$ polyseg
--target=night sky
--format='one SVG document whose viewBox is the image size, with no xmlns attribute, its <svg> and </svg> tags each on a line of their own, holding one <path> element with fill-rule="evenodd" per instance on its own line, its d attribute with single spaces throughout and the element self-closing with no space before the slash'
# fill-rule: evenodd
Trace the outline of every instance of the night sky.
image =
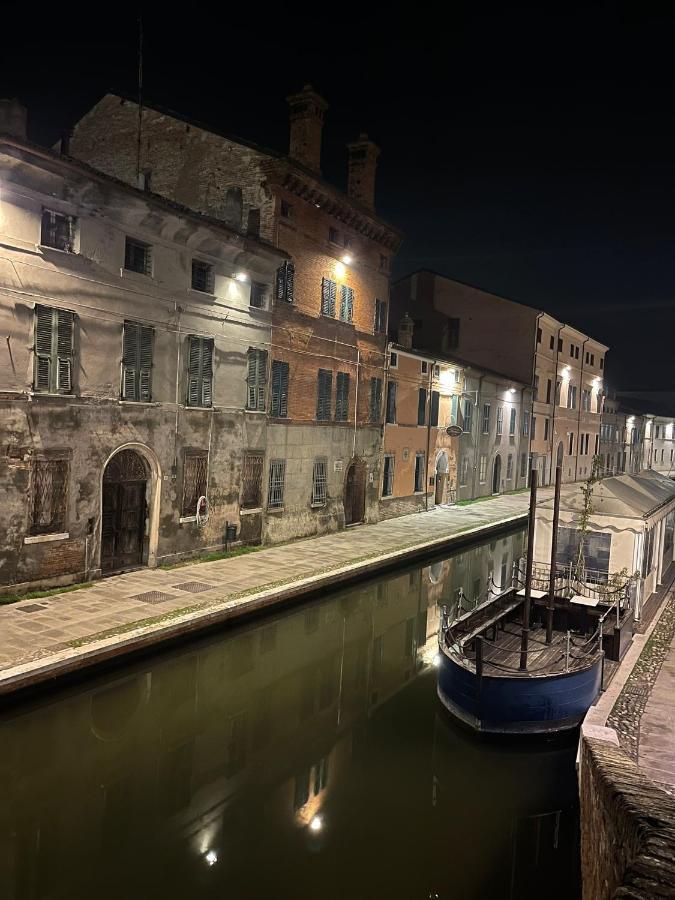
<svg viewBox="0 0 675 900">
<path fill-rule="evenodd" d="M 144 76 L 146 100 L 278 150 L 287 149 L 287 95 L 310 81 L 330 103 L 324 135 L 323 174 L 342 187 L 346 181 L 346 143 L 364 130 L 382 147 L 377 192 L 378 212 L 407 235 L 393 272 L 397 277 L 423 266 L 545 310 L 610 345 L 607 382 L 618 388 L 675 388 L 671 349 L 675 331 L 673 268 L 675 237 L 675 71 L 673 60 L 675 14 L 633 3 L 633 13 L 620 11 L 618 4 L 504 4 L 496 11 L 476 2 L 446 7 L 446 21 L 431 17 L 426 7 L 403 7 L 400 29 L 387 25 L 393 6 L 365 14 L 360 5 L 333 5 L 325 18 L 262 15 L 262 7 L 243 4 L 235 17 L 211 18 L 210 7 L 195 7 L 192 24 L 187 14 L 144 12 Z M 29 109 L 29 137 L 51 144 L 108 89 L 137 92 L 137 8 L 118 4 L 101 16 L 59 4 L 49 13 L 18 5 L 3 11 L 3 51 L 0 60 L 0 95 L 17 96 Z"/>
</svg>

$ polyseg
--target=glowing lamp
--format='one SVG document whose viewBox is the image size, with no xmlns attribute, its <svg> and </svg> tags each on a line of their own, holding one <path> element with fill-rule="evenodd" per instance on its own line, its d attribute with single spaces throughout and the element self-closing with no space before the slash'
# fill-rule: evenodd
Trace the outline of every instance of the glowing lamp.
<svg viewBox="0 0 675 900">
<path fill-rule="evenodd" d="M 352 256 L 349 254 L 344 254 L 341 258 L 342 262 L 346 265 L 351 265 L 352 261 Z"/>
<path fill-rule="evenodd" d="M 315 833 L 321 831 L 323 827 L 323 822 L 321 816 L 318 815 L 313 817 L 309 824 L 310 830 Z"/>
<path fill-rule="evenodd" d="M 236 280 L 240 282 L 247 282 L 249 277 L 247 273 L 242 272 L 238 272 L 235 276 Z"/>
<path fill-rule="evenodd" d="M 217 862 L 218 858 L 216 851 L 210 849 L 205 855 L 204 859 L 208 866 L 213 866 Z"/>
</svg>

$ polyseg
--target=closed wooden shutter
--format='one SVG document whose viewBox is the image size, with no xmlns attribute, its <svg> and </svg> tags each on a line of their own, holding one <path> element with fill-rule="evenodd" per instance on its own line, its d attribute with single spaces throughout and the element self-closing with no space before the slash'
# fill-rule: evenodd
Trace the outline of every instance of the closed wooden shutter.
<svg viewBox="0 0 675 900">
<path fill-rule="evenodd" d="M 329 370 L 319 369 L 318 374 L 317 397 L 317 421 L 330 421 L 331 413 L 332 376 L 333 372 Z"/>
<path fill-rule="evenodd" d="M 187 406 L 210 407 L 212 402 L 213 354 L 213 341 L 195 336 L 189 336 L 188 367 Z"/>
<path fill-rule="evenodd" d="M 353 316 L 353 299 L 354 293 L 352 288 L 342 284 L 341 289 L 341 296 L 340 317 L 343 321 L 352 322 Z"/>
<path fill-rule="evenodd" d="M 348 417 L 349 401 L 349 387 L 350 377 L 348 373 L 338 372 L 336 382 L 336 398 L 335 417 L 336 421 L 346 421 Z"/>
<path fill-rule="evenodd" d="M 396 404 L 397 386 L 396 382 L 389 382 L 387 386 L 387 398 L 386 421 L 391 424 L 396 423 Z"/>
<path fill-rule="evenodd" d="M 72 312 L 58 309 L 57 314 L 57 381 L 56 388 L 59 393 L 70 393 L 72 389 L 72 367 L 73 345 L 73 325 L 74 317 Z"/>
<path fill-rule="evenodd" d="M 267 357 L 267 351 L 255 349 L 249 349 L 248 354 L 248 408 L 252 410 L 264 411 L 266 403 Z"/>
<path fill-rule="evenodd" d="M 72 312 L 38 305 L 35 309 L 35 372 L 34 387 L 36 391 L 68 393 L 72 390 L 73 325 L 75 316 Z"/>
<path fill-rule="evenodd" d="M 36 305 L 35 312 L 35 351 L 36 355 L 35 374 L 35 390 L 40 391 L 49 391 L 51 387 L 52 355 L 52 308 Z"/>
<path fill-rule="evenodd" d="M 129 401 L 138 401 L 147 402 L 151 401 L 152 347 L 153 331 L 151 327 L 132 322 L 125 322 L 123 339 L 122 380 L 122 398 Z"/>
<path fill-rule="evenodd" d="M 288 391 L 289 363 L 277 360 L 273 360 L 272 365 L 272 378 L 271 415 L 279 417 L 287 417 L 288 413 Z"/>
<path fill-rule="evenodd" d="M 371 379 L 370 404 L 370 423 L 379 423 L 381 413 L 382 391 L 382 379 L 375 377 Z"/>
<path fill-rule="evenodd" d="M 426 422 L 426 404 L 427 394 L 426 389 L 420 387 L 418 395 L 418 425 L 424 425 Z"/>
<path fill-rule="evenodd" d="M 322 315 L 334 317 L 336 304 L 336 292 L 337 286 L 335 282 L 326 278 L 322 278 L 321 313 Z"/>
<path fill-rule="evenodd" d="M 436 391 L 432 391 L 431 399 L 431 403 L 430 422 L 431 426 L 438 426 L 439 414 L 439 410 L 440 394 Z"/>
<path fill-rule="evenodd" d="M 288 261 L 278 267 L 276 278 L 276 300 L 286 302 L 293 303 L 294 293 L 294 264 Z"/>
</svg>

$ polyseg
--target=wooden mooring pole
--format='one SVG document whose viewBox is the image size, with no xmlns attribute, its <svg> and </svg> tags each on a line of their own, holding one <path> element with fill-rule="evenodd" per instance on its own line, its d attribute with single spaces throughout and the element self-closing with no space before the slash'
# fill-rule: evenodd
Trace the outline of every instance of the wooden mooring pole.
<svg viewBox="0 0 675 900">
<path fill-rule="evenodd" d="M 550 645 L 552 641 L 554 608 L 555 582 L 557 560 L 557 546 L 560 500 L 560 494 L 562 475 L 562 467 L 557 465 L 556 470 L 554 501 L 550 566 L 549 589 L 546 634 L 546 643 Z"/>
<path fill-rule="evenodd" d="M 526 573 L 525 594 L 521 640 L 520 669 L 526 671 L 527 665 L 530 617 L 532 572 L 533 564 L 533 552 L 536 510 L 537 484 L 538 473 L 536 469 L 531 469 L 529 520 L 528 519 L 528 539 L 526 565 Z"/>
</svg>

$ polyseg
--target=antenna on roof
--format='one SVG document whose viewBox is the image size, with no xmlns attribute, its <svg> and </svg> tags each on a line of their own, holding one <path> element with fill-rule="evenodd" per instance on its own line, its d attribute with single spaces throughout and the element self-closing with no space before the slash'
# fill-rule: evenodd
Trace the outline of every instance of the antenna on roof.
<svg viewBox="0 0 675 900">
<path fill-rule="evenodd" d="M 138 108 L 137 163 L 136 171 L 137 181 L 137 186 L 142 188 L 141 181 L 141 147 L 142 125 L 143 99 L 143 33 L 142 12 L 139 11 L 138 22 Z"/>
</svg>

